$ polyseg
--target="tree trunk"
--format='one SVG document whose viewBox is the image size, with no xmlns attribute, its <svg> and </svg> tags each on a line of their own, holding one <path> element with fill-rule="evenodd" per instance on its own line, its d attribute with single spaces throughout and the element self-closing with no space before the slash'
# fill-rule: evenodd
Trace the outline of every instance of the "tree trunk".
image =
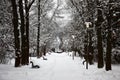
<svg viewBox="0 0 120 80">
<path fill-rule="evenodd" d="M 26 46 L 25 43 L 25 35 L 26 37 L 25 30 L 25 22 L 24 18 L 23 5 L 23 0 L 19 0 L 19 10 L 21 23 L 21 55 L 22 53 L 21 60 L 21 64 L 24 65 L 26 64 L 22 63 L 25 61 L 25 51 L 26 53 L 25 46 Z"/>
<path fill-rule="evenodd" d="M 39 59 L 40 56 L 40 51 L 39 50 L 40 46 L 39 48 L 40 42 L 40 0 L 38 2 L 38 26 L 37 39 L 37 56 Z"/>
<path fill-rule="evenodd" d="M 25 56 L 26 60 L 25 58 L 25 64 L 29 64 L 29 11 L 28 4 L 28 0 L 25 0 L 25 8 L 26 18 L 25 16 L 26 24 L 26 46 L 25 50 L 26 48 Z"/>
<path fill-rule="evenodd" d="M 109 8 L 107 9 L 109 9 L 109 13 L 107 14 L 108 28 L 107 41 L 107 46 L 106 50 L 107 48 L 106 53 L 106 68 L 105 66 L 106 71 L 112 70 L 111 69 L 111 60 L 112 46 L 112 38 L 111 40 L 112 36 L 111 25 L 112 21 L 111 20 L 112 15 L 112 11 L 110 9 L 111 9 L 111 5 L 109 3 Z M 111 0 L 108 2 L 111 3 Z"/>
<path fill-rule="evenodd" d="M 97 43 L 98 55 L 98 68 L 103 68 L 104 67 L 103 56 L 103 50 L 102 41 L 101 28 L 98 28 L 97 31 L 97 40 L 98 38 Z"/>
<path fill-rule="evenodd" d="M 98 8 L 97 11 L 97 16 L 98 14 L 97 21 L 97 25 L 96 23 L 97 31 L 97 43 L 98 57 L 98 68 L 103 68 L 104 66 L 103 55 L 103 51 L 102 38 L 102 34 L 101 36 L 102 33 L 101 28 L 102 30 L 102 26 L 101 25 L 104 20 L 102 14 L 102 10 Z M 99 0 L 95 1 L 97 2 L 97 6 L 100 6 Z"/>
<path fill-rule="evenodd" d="M 107 72 L 109 70 L 111 70 L 111 56 L 112 48 L 111 35 L 111 30 L 109 30 L 107 38 L 107 46 L 106 59 L 106 68 Z"/>
<path fill-rule="evenodd" d="M 20 55 L 21 57 L 20 52 L 20 44 L 19 35 L 18 22 L 18 16 L 17 9 L 16 0 L 11 0 L 12 6 L 13 12 L 12 10 L 13 14 L 13 23 L 14 29 L 14 33 L 15 43 L 14 41 L 15 45 L 15 56 L 16 54 L 15 63 L 15 67 L 19 67 L 20 65 Z"/>
</svg>

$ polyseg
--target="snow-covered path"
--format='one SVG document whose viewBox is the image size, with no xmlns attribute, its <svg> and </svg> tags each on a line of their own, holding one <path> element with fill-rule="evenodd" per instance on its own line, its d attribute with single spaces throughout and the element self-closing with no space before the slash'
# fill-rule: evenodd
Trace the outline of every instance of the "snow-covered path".
<svg viewBox="0 0 120 80">
<path fill-rule="evenodd" d="M 82 60 L 80 58 L 76 57 L 75 60 L 71 60 L 73 59 L 65 53 L 60 54 L 54 53 L 50 54 L 52 55 L 47 55 L 48 60 L 44 60 L 35 58 L 30 59 L 33 61 L 37 64 L 38 64 L 42 67 L 38 69 L 31 69 L 30 66 L 31 65 L 18 68 L 14 68 L 13 65 L 0 65 L 0 80 L 119 80 L 120 78 L 120 65 L 113 66 L 113 70 L 111 71 L 106 72 L 104 68 L 102 69 L 97 69 L 97 65 L 96 64 L 89 66 L 89 69 L 87 70 L 85 69 L 85 65 L 82 65 Z"/>
</svg>

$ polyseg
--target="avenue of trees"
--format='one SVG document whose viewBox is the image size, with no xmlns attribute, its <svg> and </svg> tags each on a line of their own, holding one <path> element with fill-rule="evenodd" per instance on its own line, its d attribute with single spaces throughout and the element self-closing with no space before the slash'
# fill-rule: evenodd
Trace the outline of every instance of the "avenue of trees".
<svg viewBox="0 0 120 80">
<path fill-rule="evenodd" d="M 47 51 L 53 47 L 50 47 L 55 45 L 53 43 L 57 35 L 57 31 L 59 27 L 58 23 L 56 23 L 55 19 L 60 18 L 62 17 L 58 15 L 61 13 L 59 13 L 61 9 L 58 8 L 62 5 L 60 4 L 62 4 L 60 0 L 57 1 L 57 5 L 55 5 L 56 3 L 52 0 L 13 0 L 6 1 L 8 0 L 2 0 L 1 7 L 1 15 L 0 17 L 1 21 L 0 25 L 2 26 L 1 31 L 1 40 L 0 44 L 1 56 L 0 54 L 1 63 L 6 63 L 6 55 L 11 58 L 14 57 L 15 59 L 15 67 L 18 67 L 22 65 L 28 65 L 29 63 L 29 56 L 33 56 L 42 57 L 43 53 L 45 53 L 45 50 Z M 53 14 L 51 15 L 47 14 L 50 13 L 51 13 L 51 10 Z M 47 48 L 46 49 L 43 50 L 43 48 Z M 13 54 L 14 53 L 16 54 Z"/>
<path fill-rule="evenodd" d="M 81 47 L 78 49 L 83 49 L 83 52 L 85 52 L 85 54 L 93 54 L 96 59 L 98 63 L 98 68 L 102 68 L 104 67 L 104 63 L 105 61 L 106 70 L 111 70 L 111 65 L 112 61 L 110 60 L 113 58 L 112 51 L 114 47 L 115 49 L 119 48 L 120 42 L 119 44 L 120 37 L 119 39 L 120 34 L 117 33 L 120 31 L 119 25 L 120 7 L 119 3 L 120 3 L 118 0 L 68 0 L 69 8 L 73 13 L 73 20 L 69 26 L 74 27 L 74 29 L 72 33 L 73 34 L 76 36 L 76 40 L 78 40 L 74 42 L 76 42 L 78 41 L 79 46 L 77 45 L 76 48 Z M 90 22 L 91 23 L 88 29 L 85 24 L 86 22 Z M 83 43 L 81 44 L 79 43 Z M 83 46 L 84 44 L 84 48 Z"/>
<path fill-rule="evenodd" d="M 66 4 L 66 5 L 63 6 L 63 1 L 61 0 L 56 0 L 56 2 L 53 0 L 1 0 L 0 7 L 0 59 L 0 63 L 6 63 L 6 61 L 7 57 L 11 57 L 10 55 L 15 58 L 15 67 L 18 67 L 22 65 L 28 65 L 29 63 L 29 57 L 32 56 L 36 56 L 39 58 L 43 56 L 48 51 L 54 50 L 56 48 L 56 44 L 55 42 L 58 38 L 60 41 L 59 45 L 57 44 L 60 50 L 65 51 L 73 51 L 78 52 L 81 57 L 88 54 L 88 56 L 91 55 L 93 56 L 92 63 L 95 61 L 98 63 L 98 68 L 103 68 L 104 66 L 107 71 L 112 69 L 111 64 L 114 63 L 120 63 L 120 50 L 119 52 L 120 44 L 120 11 L 120 1 L 118 0 L 64 0 Z M 65 18 L 61 15 L 65 13 L 68 14 L 63 16 L 71 15 L 69 16 L 71 20 L 68 20 L 67 24 L 66 24 L 62 26 L 62 19 Z M 86 22 L 88 23 L 89 21 L 89 28 L 86 27 Z"/>
<path fill-rule="evenodd" d="M 54 20 L 53 22 L 54 17 L 55 19 L 56 11 L 58 11 L 59 4 L 60 4 L 59 0 L 58 1 L 56 9 L 52 12 L 54 12 L 52 16 L 48 17 L 48 12 L 53 9 L 54 5 L 53 7 L 54 3 L 53 0 L 37 0 L 39 1 L 33 0 L 28 1 L 26 0 L 19 0 L 17 4 L 17 1 L 15 0 L 10 1 L 12 2 L 13 22 L 14 29 L 15 45 L 15 55 L 16 53 L 15 67 L 17 67 L 21 65 L 25 65 L 29 64 L 29 55 L 31 55 L 29 51 L 30 48 L 34 48 L 37 54 L 37 58 L 42 57 L 43 53 L 45 53 L 45 49 L 46 50 L 48 49 L 44 46 L 46 46 L 50 45 L 50 40 L 52 40 L 53 39 L 56 27 L 58 27 L 58 25 Z M 29 31 L 31 31 L 34 33 L 29 33 Z M 30 43 L 31 43 L 31 47 L 30 47 Z M 31 42 L 28 41 L 32 41 L 32 44 Z M 16 5 L 18 4 L 19 6 Z M 28 35 L 30 34 L 31 36 Z"/>
</svg>

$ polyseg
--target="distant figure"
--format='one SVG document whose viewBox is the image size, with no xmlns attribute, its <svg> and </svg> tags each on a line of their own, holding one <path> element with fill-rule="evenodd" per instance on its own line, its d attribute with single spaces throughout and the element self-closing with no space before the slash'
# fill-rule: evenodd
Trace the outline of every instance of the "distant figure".
<svg viewBox="0 0 120 80">
<path fill-rule="evenodd" d="M 83 64 L 84 66 L 84 63 L 88 61 L 88 62 L 91 66 L 93 63 L 92 59 L 93 61 L 93 56 L 90 52 L 89 55 L 85 54 L 83 55 L 84 59 Z M 88 57 L 87 58 L 87 56 L 88 56 Z"/>
<path fill-rule="evenodd" d="M 84 57 L 84 61 L 82 62 L 83 66 L 86 61 L 87 63 L 87 54 L 84 54 L 83 57 Z"/>
<path fill-rule="evenodd" d="M 31 61 L 29 62 L 32 64 L 32 68 L 40 68 L 40 66 L 38 65 L 33 65 L 35 64 Z"/>
<path fill-rule="evenodd" d="M 42 47 L 43 51 L 42 50 L 43 54 L 42 57 L 43 55 L 43 60 L 47 60 L 47 58 L 45 58 L 46 54 L 46 43 L 45 41 Z"/>
<path fill-rule="evenodd" d="M 46 43 L 45 41 L 42 47 L 43 51 L 43 55 L 46 56 Z"/>
</svg>

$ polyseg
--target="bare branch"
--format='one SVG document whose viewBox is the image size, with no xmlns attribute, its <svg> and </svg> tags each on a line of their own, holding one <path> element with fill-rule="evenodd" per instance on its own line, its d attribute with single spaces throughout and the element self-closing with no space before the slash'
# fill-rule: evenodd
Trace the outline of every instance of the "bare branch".
<svg viewBox="0 0 120 80">
<path fill-rule="evenodd" d="M 29 2 L 28 7 L 28 11 L 30 9 L 35 0 L 31 0 L 33 1 Z"/>
</svg>

